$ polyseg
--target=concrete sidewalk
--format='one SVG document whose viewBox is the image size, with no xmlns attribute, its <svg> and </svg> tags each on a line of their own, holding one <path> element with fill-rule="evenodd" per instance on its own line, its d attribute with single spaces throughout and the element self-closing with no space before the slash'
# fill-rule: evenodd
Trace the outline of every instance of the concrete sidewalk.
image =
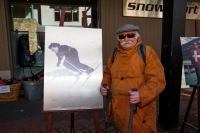
<svg viewBox="0 0 200 133">
<path fill-rule="evenodd" d="M 41 112 L 43 107 L 43 99 L 32 101 L 31 102 L 25 99 L 24 96 L 20 96 L 18 101 L 12 102 L 0 102 L 0 133 L 46 133 L 47 118 L 48 114 Z M 90 110 L 89 111 L 79 112 L 74 113 L 74 133 L 95 133 L 94 112 Z M 52 120 L 51 133 L 71 133 L 71 112 L 54 112 Z M 176 133 L 180 132 L 183 121 L 184 116 L 188 105 L 192 89 L 182 89 L 181 92 L 180 102 L 179 121 L 178 127 L 172 130 L 166 130 L 162 128 L 159 124 L 157 125 L 158 129 L 158 133 Z M 187 122 L 197 127 L 198 123 L 197 95 L 195 94 L 194 100 L 191 109 Z M 99 110 L 98 113 L 101 133 L 105 133 L 105 116 L 103 110 Z M 108 122 L 107 129 L 108 133 L 117 133 L 118 131 L 115 126 L 114 122 L 108 118 Z M 184 133 L 197 133 L 198 130 L 190 126 L 186 125 Z"/>
</svg>

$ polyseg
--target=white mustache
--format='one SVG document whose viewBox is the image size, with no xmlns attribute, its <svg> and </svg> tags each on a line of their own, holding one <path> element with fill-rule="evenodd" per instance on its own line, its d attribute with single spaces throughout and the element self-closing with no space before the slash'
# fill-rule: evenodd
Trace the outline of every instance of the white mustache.
<svg viewBox="0 0 200 133">
<path fill-rule="evenodd" d="M 132 41 L 125 41 L 120 44 L 123 45 L 133 43 Z"/>
</svg>

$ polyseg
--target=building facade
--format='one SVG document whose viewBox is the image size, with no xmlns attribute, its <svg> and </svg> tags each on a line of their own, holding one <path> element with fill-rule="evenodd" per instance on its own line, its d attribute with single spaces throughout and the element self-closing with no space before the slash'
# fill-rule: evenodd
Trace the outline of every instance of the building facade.
<svg viewBox="0 0 200 133">
<path fill-rule="evenodd" d="M 150 45 L 155 51 L 160 58 L 161 54 L 162 28 L 162 18 L 137 17 L 123 16 L 123 0 L 97 0 L 94 5 L 93 3 L 85 4 L 80 1 L 80 5 L 73 3 L 72 2 L 73 6 L 84 7 L 79 10 L 87 10 L 87 7 L 91 7 L 96 14 L 97 20 L 93 21 L 88 19 L 89 24 L 92 23 L 92 28 L 102 28 L 102 36 L 103 60 L 105 66 L 109 55 L 115 47 L 117 42 L 116 35 L 116 31 L 118 27 L 126 23 L 129 23 L 137 25 L 140 27 L 139 33 L 142 39 L 142 43 L 146 45 Z M 66 5 L 70 3 L 63 3 L 60 1 L 53 1 L 49 2 L 49 4 L 42 1 L 39 4 L 37 0 L 32 4 L 22 0 L 12 0 L 14 1 L 1 0 L 0 3 L 0 46 L 0 61 L 1 59 L 0 68 L 0 76 L 3 78 L 10 78 L 14 76 L 16 66 L 13 59 L 16 55 L 13 56 L 14 53 L 13 48 L 13 41 L 17 41 L 12 38 L 12 32 L 14 32 L 13 23 L 12 4 L 17 2 L 17 4 L 27 4 L 34 5 L 35 9 L 33 13 L 39 24 L 44 25 L 50 25 L 59 26 L 59 21 L 54 21 L 52 16 L 54 9 L 50 6 L 55 4 L 61 6 Z M 199 21 L 192 20 L 186 19 L 185 36 L 195 36 L 195 22 L 199 23 Z M 78 21 L 73 23 L 69 22 L 65 22 L 66 26 L 77 27 L 82 27 L 81 13 L 79 13 Z M 87 15 L 90 16 L 92 13 Z M 40 5 L 38 9 L 38 4 Z M 31 16 L 30 14 L 27 15 Z"/>
</svg>

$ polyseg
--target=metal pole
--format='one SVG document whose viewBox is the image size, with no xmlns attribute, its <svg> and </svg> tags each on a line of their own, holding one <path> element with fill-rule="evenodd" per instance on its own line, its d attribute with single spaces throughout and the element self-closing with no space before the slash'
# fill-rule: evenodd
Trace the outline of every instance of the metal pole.
<svg viewBox="0 0 200 133">
<path fill-rule="evenodd" d="M 31 18 L 34 18 L 34 6 L 35 5 L 31 4 Z"/>
<path fill-rule="evenodd" d="M 127 133 L 131 133 L 132 127 L 133 115 L 136 110 L 136 104 L 130 103 L 130 116 L 128 125 L 128 129 Z M 132 91 L 137 91 L 137 89 L 135 88 L 133 88 Z"/>
<path fill-rule="evenodd" d="M 107 105 L 108 94 L 105 96 L 103 96 L 103 105 L 105 113 L 105 132 L 107 133 L 107 117 L 108 113 L 107 115 L 108 111 L 108 103 Z M 107 84 L 103 84 L 103 87 L 106 88 L 107 86 Z"/>
</svg>

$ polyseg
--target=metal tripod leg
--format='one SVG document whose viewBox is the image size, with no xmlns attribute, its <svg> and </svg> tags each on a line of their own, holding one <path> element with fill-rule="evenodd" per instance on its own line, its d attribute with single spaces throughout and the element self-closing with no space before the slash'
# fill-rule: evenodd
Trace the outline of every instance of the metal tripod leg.
<svg viewBox="0 0 200 133">
<path fill-rule="evenodd" d="M 196 91 L 196 87 L 194 87 L 192 93 L 191 97 L 190 98 L 190 99 L 187 110 L 185 115 L 181 129 L 180 133 L 183 133 L 187 119 L 190 111 L 191 107 L 194 97 Z"/>
</svg>

